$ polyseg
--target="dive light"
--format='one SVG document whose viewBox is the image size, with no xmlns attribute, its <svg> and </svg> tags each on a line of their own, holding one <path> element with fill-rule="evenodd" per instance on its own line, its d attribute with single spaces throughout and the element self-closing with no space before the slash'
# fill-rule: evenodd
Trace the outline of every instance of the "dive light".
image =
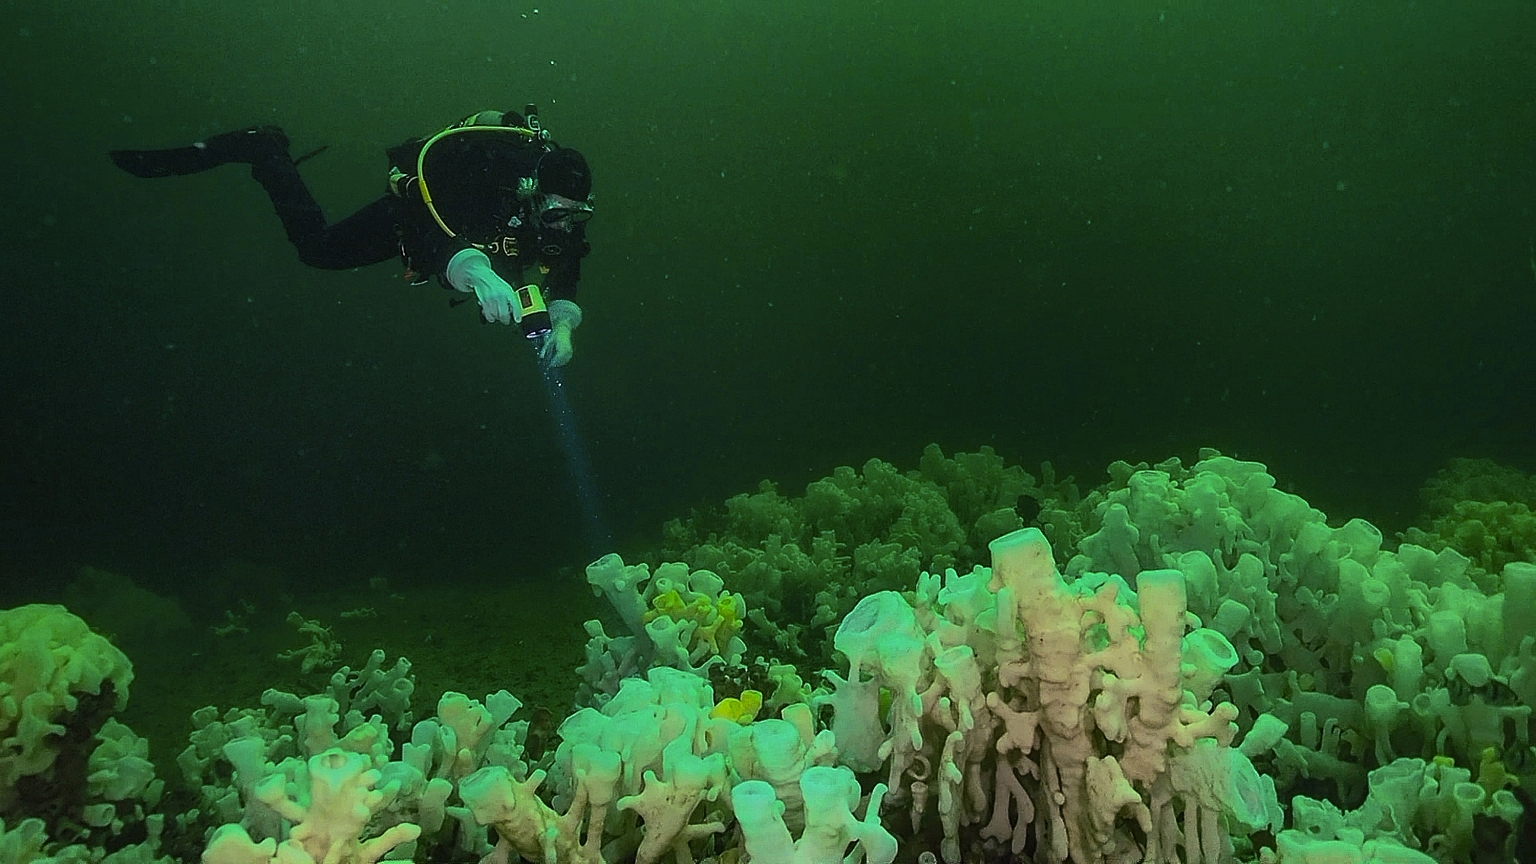
<svg viewBox="0 0 1536 864">
<path fill-rule="evenodd" d="M 529 339 L 539 339 L 547 335 L 551 329 L 551 319 L 539 285 L 529 284 L 514 290 L 514 297 L 520 309 L 520 326 L 524 336 Z"/>
</svg>

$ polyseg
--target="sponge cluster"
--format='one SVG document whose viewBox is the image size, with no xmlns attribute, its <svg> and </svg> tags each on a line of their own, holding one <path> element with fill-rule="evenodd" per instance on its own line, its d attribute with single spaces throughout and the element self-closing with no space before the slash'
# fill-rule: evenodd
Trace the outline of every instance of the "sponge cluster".
<svg viewBox="0 0 1536 864">
<path fill-rule="evenodd" d="M 53 741 L 65 733 L 64 719 L 78 708 L 82 695 L 101 696 L 107 687 L 117 711 L 125 707 L 134 671 L 126 655 L 60 605 L 33 604 L 0 612 L 0 811 L 14 804 L 17 780 L 48 771 L 59 753 Z"/>
</svg>

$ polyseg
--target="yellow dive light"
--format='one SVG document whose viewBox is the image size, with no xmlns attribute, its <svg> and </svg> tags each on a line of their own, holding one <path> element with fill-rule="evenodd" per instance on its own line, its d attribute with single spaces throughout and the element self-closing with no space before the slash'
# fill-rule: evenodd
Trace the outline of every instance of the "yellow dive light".
<svg viewBox="0 0 1536 864">
<path fill-rule="evenodd" d="M 531 339 L 541 338 L 549 333 L 551 328 L 551 319 L 540 287 L 536 284 L 528 284 L 513 291 L 520 313 L 520 326 L 525 337 Z"/>
</svg>

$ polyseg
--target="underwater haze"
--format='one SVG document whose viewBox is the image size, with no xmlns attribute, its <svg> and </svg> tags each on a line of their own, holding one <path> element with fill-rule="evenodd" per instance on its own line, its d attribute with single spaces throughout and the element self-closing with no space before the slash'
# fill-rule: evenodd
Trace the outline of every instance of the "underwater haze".
<svg viewBox="0 0 1536 864">
<path fill-rule="evenodd" d="M 1339 767 L 1338 788 L 1268 752 L 1255 757 L 1271 798 L 1327 795 L 1329 806 L 1364 808 L 1366 775 L 1418 758 L 1405 790 L 1429 776 L 1461 796 L 1474 769 L 1482 862 L 1536 849 L 1536 754 L 1524 727 L 1536 696 L 1536 7 L 1530 0 L 8 0 L 0 29 L 0 850 L 107 849 L 195 862 L 219 823 L 240 820 L 223 728 L 246 737 L 262 717 L 267 744 L 293 790 L 306 766 L 292 747 L 301 717 L 324 732 L 375 733 L 373 765 L 426 728 L 417 745 L 487 704 L 525 769 L 552 763 L 559 724 L 614 697 L 653 623 L 685 634 L 676 646 L 699 724 L 784 723 L 770 716 L 862 690 L 867 728 L 882 735 L 882 686 L 843 671 L 828 624 L 859 622 L 865 599 L 906 615 L 920 661 L 967 609 L 986 666 L 977 720 L 907 718 L 925 735 L 891 760 L 892 801 L 913 801 L 901 861 L 938 848 L 958 864 L 955 824 L 921 826 L 930 766 L 934 785 L 994 775 L 998 819 L 1008 823 L 1005 768 L 1045 812 L 1069 799 L 1027 771 L 1035 734 L 1014 726 L 1044 681 L 988 628 L 1009 615 L 1016 584 L 1072 600 L 1019 611 L 1042 622 L 1047 612 L 1138 662 L 1158 653 L 1155 674 L 1118 691 Z M 113 149 L 175 148 L 253 125 L 280 125 L 332 221 L 386 193 L 386 150 L 488 108 L 521 111 L 530 102 L 560 144 L 585 152 L 595 178 L 573 358 L 554 401 L 525 338 L 435 284 L 410 284 L 399 261 L 335 272 L 304 267 L 249 168 L 132 178 L 108 158 Z M 485 821 L 429 824 L 416 860 L 472 861 L 488 848 Z M 1105 467 L 1182 458 L 1117 522 Z M 295 693 L 393 696 L 393 734 L 379 718 L 333 714 L 316 725 Z M 101 783 L 97 753 L 154 760 L 134 794 L 86 805 Z M 938 592 L 918 571 L 988 565 L 988 543 L 1006 534 L 1015 563 Z M 49 657 L 98 687 L 55 686 L 58 704 L 11 697 Z M 1190 856 L 1232 815 L 1182 798 Z M 1279 805 L 1247 813 L 1244 862 L 1279 829 Z M 866 734 L 865 789 L 904 732 L 894 712 L 885 743 Z M 1171 572 L 1164 554 L 1206 555 L 1204 590 Z M 1094 770 L 1126 753 L 1108 722 L 1085 757 Z M 472 803 L 485 749 L 465 747 L 459 803 Z M 1212 629 L 1202 687 L 1189 685 L 1200 614 Z M 1171 797 L 1148 844 L 1176 857 Z M 1067 835 L 1029 838 L 1029 856 L 1063 860 Z M 1050 672 L 1100 688 L 1109 665 Z M 1084 701 L 1047 703 L 1040 715 L 1087 717 Z M 24 735 L 49 757 L 10 768 Z M 1424 483 L 1454 459 L 1479 476 Z M 876 515 L 827 513 L 866 492 Z M 595 559 L 614 610 L 581 575 Z M 1022 860 L 1028 817 L 1018 812 L 1011 854 Z M 730 862 L 727 835 L 693 844 Z"/>
<path fill-rule="evenodd" d="M 1109 461 L 1191 456 L 1203 445 L 1259 462 L 1327 513 L 1368 517 L 1390 531 L 1416 518 L 1416 487 L 1450 456 L 1486 456 L 1532 471 L 1536 394 L 1536 8 L 1528 2 L 619 2 L 612 0 L 273 3 L 9 2 L 0 45 L 8 166 L 0 242 L 5 247 L 2 562 L 15 602 L 48 595 L 49 581 L 90 563 L 171 592 L 236 559 L 325 579 L 542 579 L 595 558 L 532 354 L 513 328 L 487 325 L 435 285 L 410 287 L 396 262 L 332 273 L 300 265 L 264 195 L 242 166 L 148 182 L 115 170 L 108 149 L 175 146 L 254 123 L 281 124 L 299 154 L 327 145 L 302 171 L 333 220 L 383 192 L 386 148 L 481 110 L 537 103 L 555 138 L 589 156 L 598 198 L 578 299 L 586 313 L 564 381 L 618 547 L 654 542 L 664 520 L 774 479 L 793 495 L 809 480 L 875 456 L 909 468 L 929 441 L 952 451 L 988 446 L 1030 468 L 1045 460 L 1093 485 Z"/>
</svg>

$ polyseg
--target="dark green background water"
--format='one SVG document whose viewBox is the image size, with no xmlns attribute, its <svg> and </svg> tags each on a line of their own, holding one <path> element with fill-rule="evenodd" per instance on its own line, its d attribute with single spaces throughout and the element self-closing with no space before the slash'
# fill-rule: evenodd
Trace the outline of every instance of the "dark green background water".
<svg viewBox="0 0 1536 864">
<path fill-rule="evenodd" d="M 1109 460 L 1189 456 L 1202 444 L 1268 463 L 1282 481 L 1337 517 L 1364 515 L 1394 529 L 1415 517 L 1414 488 L 1449 455 L 1489 455 L 1531 470 L 1536 300 L 1529 246 L 1536 215 L 1536 6 L 1522 2 L 815 3 L 539 2 L 8 2 L 0 45 L 5 152 L 1 542 L 10 575 L 47 575 L 89 562 L 164 584 L 241 557 L 309 573 L 536 574 L 586 561 L 577 509 L 530 354 L 510 329 L 479 325 L 472 305 L 449 310 L 442 290 L 404 285 L 394 264 L 334 274 L 299 265 L 259 187 L 237 166 L 190 178 L 141 182 L 114 170 L 108 148 L 170 145 L 253 123 L 281 123 L 299 151 L 331 145 L 303 171 L 334 219 L 381 194 L 385 147 L 485 108 L 538 103 L 558 139 L 589 154 L 600 194 L 580 299 L 588 314 L 566 377 L 612 522 L 624 542 L 654 537 L 662 519 L 775 478 L 792 494 L 833 467 L 877 456 L 909 467 L 930 440 L 954 451 L 989 444 L 1028 466 L 1046 458 L 1093 484 Z"/>
</svg>

